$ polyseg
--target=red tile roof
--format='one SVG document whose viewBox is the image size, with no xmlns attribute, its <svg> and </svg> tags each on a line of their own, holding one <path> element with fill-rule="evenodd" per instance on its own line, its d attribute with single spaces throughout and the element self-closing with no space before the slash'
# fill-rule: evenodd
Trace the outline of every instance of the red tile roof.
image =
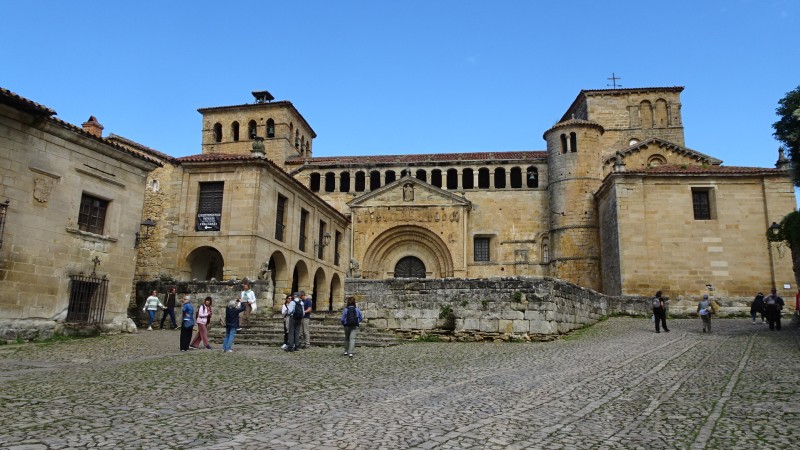
<svg viewBox="0 0 800 450">
<path fill-rule="evenodd" d="M 32 101 L 4 88 L 0 87 L 0 102 L 6 103 L 10 104 L 16 108 L 30 112 L 39 115 L 51 116 L 56 115 L 56 111 L 43 105 Z"/>
<path fill-rule="evenodd" d="M 287 159 L 287 164 L 329 165 L 334 164 L 346 164 L 361 165 L 387 163 L 387 164 L 396 163 L 400 164 L 407 163 L 468 161 L 526 160 L 539 159 L 546 159 L 547 155 L 546 151 L 507 151 L 503 152 L 448 153 L 436 154 L 377 155 L 361 156 L 340 156 L 304 158 L 300 157 L 294 157 Z"/>
<path fill-rule="evenodd" d="M 726 166 L 716 165 L 671 165 L 667 164 L 653 167 L 628 170 L 627 169 L 623 172 L 612 172 L 616 174 L 647 175 L 749 175 L 785 175 L 789 173 L 787 169 L 752 167 Z"/>
<path fill-rule="evenodd" d="M 171 156 L 141 144 L 118 135 L 111 133 L 106 139 L 111 141 L 118 142 L 122 145 L 132 147 L 136 149 L 144 152 L 161 159 L 172 162 L 176 159 Z"/>
</svg>

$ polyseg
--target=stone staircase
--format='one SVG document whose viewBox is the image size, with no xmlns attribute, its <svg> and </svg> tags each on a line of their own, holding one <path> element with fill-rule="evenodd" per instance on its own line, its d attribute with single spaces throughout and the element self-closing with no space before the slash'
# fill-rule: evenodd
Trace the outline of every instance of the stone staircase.
<svg viewBox="0 0 800 450">
<path fill-rule="evenodd" d="M 273 315 L 258 314 L 252 317 L 250 326 L 245 326 L 235 335 L 235 343 L 245 345 L 256 345 L 279 346 L 283 344 L 283 320 L 279 314 Z M 314 312 L 310 321 L 311 346 L 343 346 L 344 332 L 340 322 L 341 312 Z M 390 332 L 373 327 L 368 323 L 361 323 L 355 345 L 365 347 L 383 347 L 401 344 L 401 340 Z M 209 331 L 209 340 L 220 346 L 224 336 L 225 328 L 216 322 Z"/>
</svg>

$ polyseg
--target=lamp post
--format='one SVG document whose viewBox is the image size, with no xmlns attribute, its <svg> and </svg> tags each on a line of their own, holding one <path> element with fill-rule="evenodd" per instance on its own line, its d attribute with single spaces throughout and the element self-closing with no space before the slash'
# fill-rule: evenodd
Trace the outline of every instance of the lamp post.
<svg viewBox="0 0 800 450">
<path fill-rule="evenodd" d="M 146 239 L 150 236 L 151 229 L 155 227 L 156 223 L 149 218 L 140 223 L 140 231 L 135 232 L 135 239 L 134 248 L 138 248 L 142 241 Z"/>
</svg>

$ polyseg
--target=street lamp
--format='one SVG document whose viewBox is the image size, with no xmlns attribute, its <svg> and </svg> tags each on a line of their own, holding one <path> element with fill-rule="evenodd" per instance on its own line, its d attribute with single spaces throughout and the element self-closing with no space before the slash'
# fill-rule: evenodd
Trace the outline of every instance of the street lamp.
<svg viewBox="0 0 800 450">
<path fill-rule="evenodd" d="M 140 223 L 140 231 L 135 232 L 135 241 L 134 248 L 138 248 L 142 241 L 146 239 L 150 236 L 151 229 L 155 227 L 156 223 L 149 218 Z"/>
</svg>

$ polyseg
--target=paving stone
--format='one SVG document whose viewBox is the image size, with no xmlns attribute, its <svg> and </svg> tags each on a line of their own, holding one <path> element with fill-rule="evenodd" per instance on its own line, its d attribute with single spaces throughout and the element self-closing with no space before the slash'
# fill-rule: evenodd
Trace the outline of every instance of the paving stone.
<svg viewBox="0 0 800 450">
<path fill-rule="evenodd" d="M 647 319 L 612 318 L 577 334 L 551 342 L 517 343 L 411 343 L 385 348 L 359 348 L 357 358 L 342 358 L 339 348 L 317 347 L 289 354 L 275 347 L 236 344 L 234 354 L 211 351 L 178 352 L 178 331 L 151 332 L 49 343 L 0 346 L 0 448 L 212 448 L 387 449 L 410 448 L 450 449 L 597 448 L 788 448 L 797 446 L 800 397 L 796 374 L 800 373 L 800 330 L 793 324 L 776 333 L 742 319 L 716 320 L 713 334 L 699 332 L 699 320 L 672 320 L 670 333 L 655 334 Z M 301 419 L 306 429 L 295 426 Z"/>
</svg>

